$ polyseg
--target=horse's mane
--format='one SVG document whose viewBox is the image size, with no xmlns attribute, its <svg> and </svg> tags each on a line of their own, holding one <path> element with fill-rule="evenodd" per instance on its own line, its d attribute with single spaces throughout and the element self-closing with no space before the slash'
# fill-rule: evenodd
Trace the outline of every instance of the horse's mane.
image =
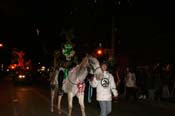
<svg viewBox="0 0 175 116">
<path fill-rule="evenodd" d="M 88 62 L 88 57 L 87 56 L 83 58 L 81 63 L 79 64 L 80 68 L 86 67 Z"/>
<path fill-rule="evenodd" d="M 88 57 L 87 56 L 83 58 L 81 63 L 77 66 L 76 65 L 77 74 L 78 74 L 83 70 L 84 70 L 87 65 L 88 61 Z"/>
</svg>

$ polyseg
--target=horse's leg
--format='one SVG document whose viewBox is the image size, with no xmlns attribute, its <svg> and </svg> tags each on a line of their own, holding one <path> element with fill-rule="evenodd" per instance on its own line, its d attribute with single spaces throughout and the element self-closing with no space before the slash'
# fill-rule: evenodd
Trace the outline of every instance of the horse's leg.
<svg viewBox="0 0 175 116">
<path fill-rule="evenodd" d="M 81 109 L 82 113 L 82 116 L 86 116 L 85 112 L 84 99 L 84 94 L 81 94 L 76 97 L 78 98 Z"/>
<path fill-rule="evenodd" d="M 69 113 L 68 111 L 68 116 L 71 116 L 72 110 L 72 106 L 73 98 L 73 94 L 72 93 L 68 93 L 68 107 Z"/>
<path fill-rule="evenodd" d="M 55 90 L 53 89 L 51 89 L 51 112 L 55 111 L 54 110 L 54 102 Z"/>
<path fill-rule="evenodd" d="M 58 95 L 58 113 L 61 114 L 61 105 L 62 95 Z"/>
</svg>

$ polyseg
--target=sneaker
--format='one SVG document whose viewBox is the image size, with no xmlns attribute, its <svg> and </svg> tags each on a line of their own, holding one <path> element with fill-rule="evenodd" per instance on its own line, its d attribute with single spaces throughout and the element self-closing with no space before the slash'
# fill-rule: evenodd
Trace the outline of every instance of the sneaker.
<svg viewBox="0 0 175 116">
<path fill-rule="evenodd" d="M 143 97 L 144 101 L 146 99 L 146 95 L 144 95 Z"/>
<path fill-rule="evenodd" d="M 140 95 L 138 99 L 143 99 L 144 96 L 142 95 Z"/>
</svg>

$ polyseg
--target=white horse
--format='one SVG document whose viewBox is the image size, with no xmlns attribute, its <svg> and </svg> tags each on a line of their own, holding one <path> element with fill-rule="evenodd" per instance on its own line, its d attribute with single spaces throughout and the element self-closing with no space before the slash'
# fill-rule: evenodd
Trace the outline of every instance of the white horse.
<svg viewBox="0 0 175 116">
<path fill-rule="evenodd" d="M 59 86 L 63 85 L 61 84 L 64 77 L 64 70 L 66 70 L 62 67 L 60 67 L 56 66 L 55 70 L 51 71 L 50 76 L 50 81 L 51 95 L 51 112 L 55 111 L 54 110 L 54 103 L 57 99 L 58 100 L 58 109 L 60 109 L 60 108 L 59 104 L 60 106 L 61 102 L 60 104 L 63 95 L 62 88 Z M 58 113 L 60 113 L 60 110 L 59 111 Z"/>
<path fill-rule="evenodd" d="M 99 61 L 94 57 L 90 56 L 86 56 L 79 65 L 76 66 L 70 70 L 67 77 L 64 81 L 62 89 L 63 89 L 64 93 L 67 93 L 68 97 L 68 110 L 69 108 L 68 116 L 71 116 L 72 112 L 72 108 L 73 98 L 75 96 L 77 96 L 81 109 L 82 113 L 82 116 L 86 116 L 85 112 L 84 99 L 84 91 L 85 85 L 84 81 L 87 76 L 88 72 L 88 67 L 90 67 L 90 69 L 97 79 L 101 79 L 102 77 L 102 71 L 100 67 Z M 61 111 L 60 104 L 58 104 L 58 110 Z M 61 101 L 57 102 L 60 103 L 61 103 Z"/>
<path fill-rule="evenodd" d="M 51 112 L 55 111 L 54 110 L 54 102 L 56 101 L 56 97 L 58 90 L 58 84 L 57 80 L 56 71 L 57 70 L 53 69 L 50 71 L 50 76 L 49 74 L 50 78 L 50 82 L 51 96 Z"/>
</svg>

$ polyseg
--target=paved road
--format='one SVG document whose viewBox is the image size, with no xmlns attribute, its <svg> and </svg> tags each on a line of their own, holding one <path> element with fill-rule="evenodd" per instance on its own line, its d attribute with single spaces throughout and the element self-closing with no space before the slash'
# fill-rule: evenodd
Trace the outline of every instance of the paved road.
<svg viewBox="0 0 175 116">
<path fill-rule="evenodd" d="M 44 87 L 44 85 L 40 85 L 39 87 L 34 85 L 30 86 L 14 86 L 11 81 L 11 80 L 7 78 L 4 80 L 0 80 L 0 116 L 58 116 L 58 115 L 57 111 L 53 113 L 50 112 L 50 95 L 48 87 Z M 149 116 L 147 115 L 153 116 L 157 115 L 158 116 L 167 116 L 171 115 L 175 113 L 175 104 L 167 103 L 161 103 L 163 102 L 157 103 L 151 103 L 143 101 L 135 102 L 127 102 L 123 100 L 119 100 L 117 103 L 113 103 L 113 110 L 111 116 Z M 93 98 L 93 102 L 89 104 L 86 99 L 85 102 L 87 116 L 98 116 L 99 110 L 98 103 Z M 76 98 L 74 98 L 73 115 L 74 116 L 81 116 L 80 108 L 78 102 Z M 66 94 L 63 99 L 62 105 L 63 109 L 63 114 L 60 116 L 66 116 L 68 110 L 67 109 L 67 99 Z"/>
</svg>

